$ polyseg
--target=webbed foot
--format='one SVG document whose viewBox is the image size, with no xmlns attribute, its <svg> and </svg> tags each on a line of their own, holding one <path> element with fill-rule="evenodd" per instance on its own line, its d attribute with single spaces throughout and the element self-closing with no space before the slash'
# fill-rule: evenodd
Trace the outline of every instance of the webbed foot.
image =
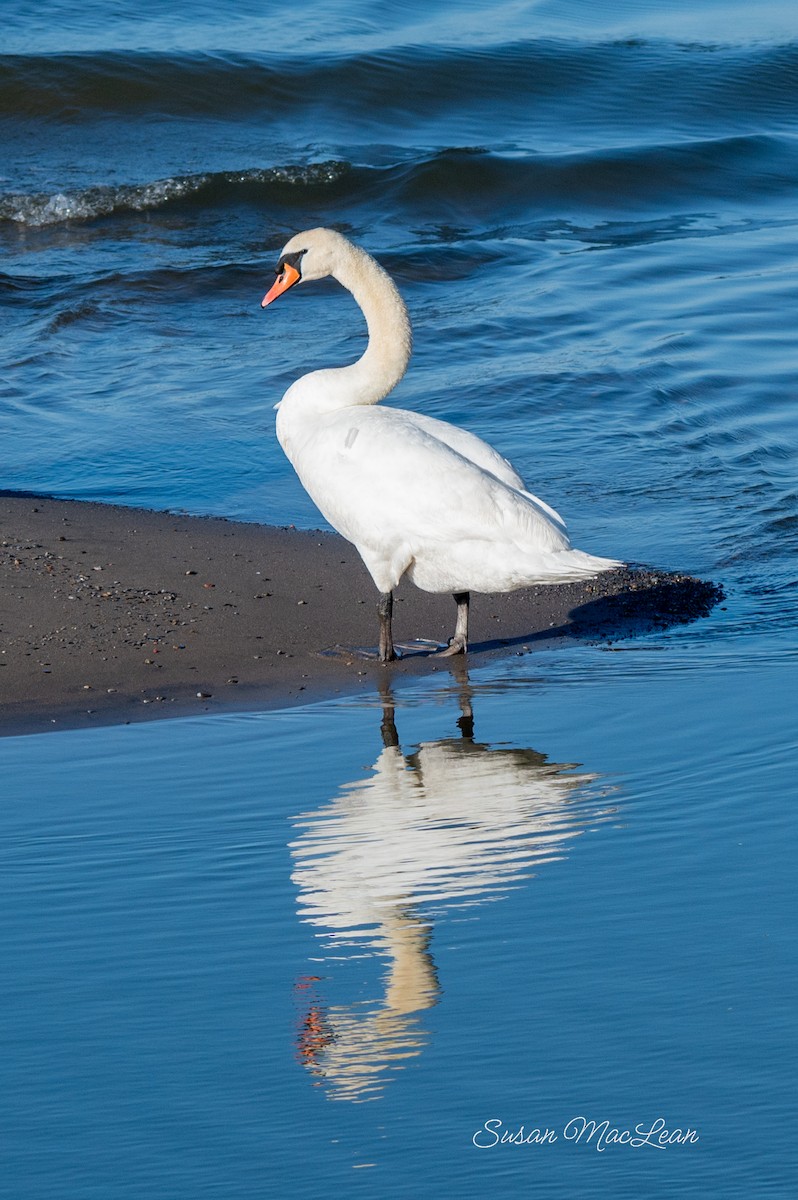
<svg viewBox="0 0 798 1200">
<path fill-rule="evenodd" d="M 468 618 L 470 597 L 468 592 L 454 593 L 454 598 L 457 605 L 457 620 L 453 637 L 449 641 L 448 647 L 438 653 L 437 657 L 452 657 L 458 654 L 465 654 L 467 650 Z"/>
<path fill-rule="evenodd" d="M 437 657 L 451 657 L 460 654 L 465 654 L 467 650 L 467 644 L 464 638 L 455 636 L 451 639 L 447 648 L 434 654 Z"/>
</svg>

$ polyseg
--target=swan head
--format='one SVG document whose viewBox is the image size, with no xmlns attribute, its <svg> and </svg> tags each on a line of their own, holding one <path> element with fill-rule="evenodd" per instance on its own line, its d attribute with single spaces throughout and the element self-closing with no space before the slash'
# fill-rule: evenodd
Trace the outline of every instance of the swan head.
<svg viewBox="0 0 798 1200">
<path fill-rule="evenodd" d="M 276 269 L 276 280 L 262 301 L 262 308 L 266 306 L 299 282 L 318 280 L 334 274 L 342 253 L 349 245 L 346 239 L 335 231 L 324 228 L 318 228 L 294 235 L 282 249 Z"/>
</svg>

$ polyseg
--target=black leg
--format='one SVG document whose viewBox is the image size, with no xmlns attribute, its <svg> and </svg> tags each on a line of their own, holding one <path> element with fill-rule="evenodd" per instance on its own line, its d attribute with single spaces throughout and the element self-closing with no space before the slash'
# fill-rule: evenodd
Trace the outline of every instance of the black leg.
<svg viewBox="0 0 798 1200">
<path fill-rule="evenodd" d="M 392 635 L 392 622 L 393 600 L 392 592 L 380 593 L 378 609 L 380 623 L 379 644 L 379 658 L 381 662 L 386 663 L 395 660 L 397 656 L 394 647 Z"/>
</svg>

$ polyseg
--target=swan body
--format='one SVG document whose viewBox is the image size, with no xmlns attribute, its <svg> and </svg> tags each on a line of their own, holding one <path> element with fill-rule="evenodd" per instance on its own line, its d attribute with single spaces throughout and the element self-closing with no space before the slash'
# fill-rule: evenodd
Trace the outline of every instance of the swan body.
<svg viewBox="0 0 798 1200">
<path fill-rule="evenodd" d="M 275 283 L 263 300 L 264 307 L 297 283 L 332 276 L 351 292 L 366 316 L 369 338 L 366 351 L 354 365 L 311 372 L 294 382 L 277 406 L 277 438 L 311 498 L 331 525 L 357 548 L 380 593 L 380 656 L 385 662 L 395 657 L 391 633 L 392 591 L 405 574 L 423 591 L 455 594 L 459 620 L 447 654 L 466 650 L 469 592 L 501 593 L 537 584 L 560 583 L 590 577 L 623 564 L 572 549 L 562 517 L 530 492 L 511 464 L 477 436 L 429 416 L 400 409 L 375 407 L 405 374 L 411 351 L 411 333 L 406 308 L 392 280 L 374 259 L 334 230 L 316 229 L 294 236 L 282 250 Z"/>
</svg>

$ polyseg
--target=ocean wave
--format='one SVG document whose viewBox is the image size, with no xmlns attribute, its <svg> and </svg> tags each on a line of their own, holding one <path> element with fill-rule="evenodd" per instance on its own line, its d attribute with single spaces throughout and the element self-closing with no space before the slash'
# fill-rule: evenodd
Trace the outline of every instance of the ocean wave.
<svg viewBox="0 0 798 1200">
<path fill-rule="evenodd" d="M 201 207 L 244 199 L 249 195 L 263 195 L 283 189 L 300 189 L 309 192 L 340 181 L 351 168 L 346 162 L 327 161 L 303 166 L 290 165 L 236 172 L 206 173 L 173 177 L 140 184 L 98 185 L 69 192 L 0 195 L 0 220 L 32 227 L 40 227 L 95 219 L 121 213 L 151 212 L 180 201 Z"/>
<path fill-rule="evenodd" d="M 356 54 L 301 55 L 209 53 L 102 52 L 0 56 L 0 112 L 77 123 L 97 116 L 154 113 L 203 117 L 274 115 L 307 107 L 333 106 L 340 112 L 371 114 L 377 105 L 381 120 L 492 105 L 526 112 L 532 122 L 546 106 L 574 106 L 584 121 L 604 121 L 610 111 L 637 121 L 663 118 L 692 125 L 708 116 L 723 124 L 792 117 L 798 73 L 798 45 L 725 46 L 636 39 L 593 43 L 552 39 L 537 39 L 473 48 L 410 45 Z"/>
<path fill-rule="evenodd" d="M 482 148 L 449 149 L 384 166 L 365 166 L 342 160 L 177 176 L 139 184 L 97 185 L 71 191 L 0 194 L 0 221 L 31 227 L 51 226 L 133 213 L 151 213 L 177 205 L 200 211 L 251 203 L 279 218 L 290 208 L 293 225 L 306 207 L 315 218 L 320 208 L 329 220 L 377 204 L 383 213 L 402 212 L 407 219 L 448 222 L 456 226 L 491 219 L 500 223 L 531 213 L 577 214 L 589 209 L 618 214 L 642 210 L 674 213 L 699 211 L 702 205 L 720 202 L 734 206 L 743 194 L 747 205 L 782 195 L 793 196 L 798 176 L 798 141 L 791 138 L 754 135 L 566 154 L 497 154 Z"/>
</svg>

